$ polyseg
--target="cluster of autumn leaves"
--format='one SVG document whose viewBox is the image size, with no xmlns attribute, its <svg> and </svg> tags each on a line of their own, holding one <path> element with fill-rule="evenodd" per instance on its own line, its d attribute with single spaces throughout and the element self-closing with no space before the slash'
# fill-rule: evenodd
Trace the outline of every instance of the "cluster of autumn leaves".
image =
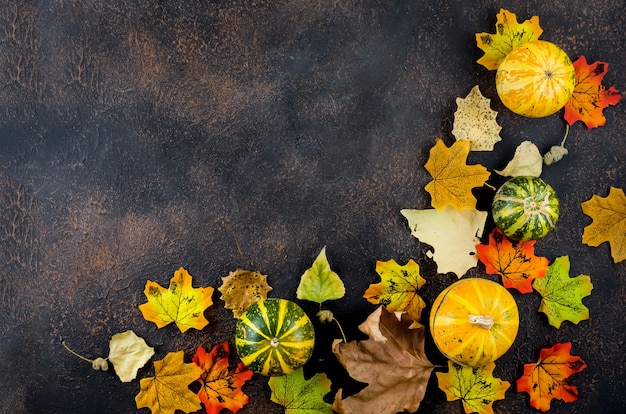
<svg viewBox="0 0 626 414">
<path fill-rule="evenodd" d="M 588 275 L 569 277 L 570 265 L 568 256 L 557 257 L 551 265 L 547 258 L 534 255 L 535 241 L 512 242 L 496 228 L 490 233 L 486 245 L 480 242 L 489 213 L 477 210 L 473 189 L 484 185 L 491 174 L 484 166 L 466 164 L 469 151 L 489 151 L 501 139 L 495 113 L 476 85 L 465 98 L 458 98 L 453 131 L 456 141 L 448 148 L 440 138 L 434 145 L 425 166 L 433 179 L 424 187 L 431 197 L 431 208 L 423 210 L 402 210 L 413 236 L 431 247 L 425 254 L 437 264 L 437 273 L 454 273 L 460 278 L 480 261 L 488 274 L 499 275 L 504 287 L 526 294 L 535 291 L 542 297 L 539 311 L 545 314 L 550 325 L 559 328 L 564 321 L 576 323 L 589 318 L 589 311 L 581 300 L 590 294 L 593 286 Z M 331 349 L 351 377 L 368 385 L 357 394 L 344 397 L 340 388 L 332 405 L 323 400 L 332 385 L 324 372 L 305 379 L 301 368 L 286 376 L 270 378 L 271 399 L 291 413 L 346 413 L 375 412 L 383 414 L 417 410 L 424 396 L 433 367 L 424 352 L 425 328 L 420 322 L 426 304 L 417 291 L 426 283 L 417 263 L 411 260 L 404 266 L 392 260 L 375 264 L 381 282 L 370 285 L 362 297 L 378 307 L 359 327 L 370 339 L 357 341 L 335 340 Z M 254 374 L 242 364 L 230 364 L 229 343 L 221 343 L 208 351 L 199 346 L 190 364 L 185 362 L 183 351 L 168 353 L 162 360 L 154 361 L 154 376 L 141 379 L 136 402 L 138 408 L 147 407 L 154 413 L 194 412 L 204 408 L 208 414 L 217 414 L 224 408 L 235 412 L 249 402 L 241 388 Z M 183 333 L 189 329 L 202 329 L 209 323 L 203 313 L 212 303 L 213 287 L 192 288 L 192 275 L 182 268 L 174 273 L 168 289 L 150 280 L 145 287 L 146 303 L 138 306 L 144 317 L 160 328 L 174 322 Z M 542 411 L 548 411 L 552 399 L 576 401 L 577 391 L 567 378 L 587 367 L 580 357 L 570 355 L 571 343 L 558 343 L 550 348 L 542 349 L 537 362 L 524 364 L 524 373 L 517 381 L 517 391 L 530 394 L 530 405 Z M 493 413 L 492 403 L 503 398 L 511 383 L 493 377 L 494 363 L 478 368 L 467 368 L 448 361 L 448 372 L 437 372 L 438 385 L 450 401 L 461 399 L 465 412 Z M 582 55 L 575 63 L 577 81 L 573 96 L 565 109 L 565 121 L 570 125 L 580 120 L 589 128 L 605 125 L 602 109 L 619 101 L 620 96 L 614 88 L 603 88 L 601 81 L 609 65 L 600 61 L 589 65 Z M 615 264 L 626 259 L 626 199 L 623 190 L 612 187 L 606 199 L 596 195 L 582 204 L 583 212 L 593 220 L 584 230 L 582 242 L 594 247 L 608 240 Z M 538 39 L 542 32 L 536 16 L 520 24 L 514 14 L 502 9 L 497 15 L 496 34 L 480 33 L 476 35 L 478 46 L 486 53 L 478 62 L 491 70 L 495 69 L 510 50 L 522 43 Z M 324 248 L 302 277 L 296 294 L 298 299 L 320 303 L 318 318 L 323 322 L 338 322 L 330 311 L 321 309 L 324 302 L 345 296 L 345 285 L 330 267 Z M 154 354 L 154 349 L 131 331 L 112 336 L 109 356 L 91 361 L 95 369 L 106 369 L 111 362 L 122 382 L 131 381 Z M 221 298 L 237 319 L 254 302 L 265 298 L 272 289 L 260 272 L 238 269 L 222 279 Z M 542 156 L 534 144 L 527 141 L 520 145 L 506 168 L 496 173 L 504 176 L 541 175 L 542 166 L 554 162 L 552 151 Z M 561 143 L 559 159 L 566 152 Z"/>
</svg>

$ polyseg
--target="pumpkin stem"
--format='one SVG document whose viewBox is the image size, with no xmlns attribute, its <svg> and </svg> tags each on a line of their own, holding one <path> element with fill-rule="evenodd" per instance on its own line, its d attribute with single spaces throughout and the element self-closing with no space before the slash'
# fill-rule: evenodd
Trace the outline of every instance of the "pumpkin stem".
<svg viewBox="0 0 626 414">
<path fill-rule="evenodd" d="M 494 318 L 490 315 L 469 315 L 469 319 L 470 323 L 477 325 L 485 329 L 490 329 L 493 327 L 494 323 Z"/>
</svg>

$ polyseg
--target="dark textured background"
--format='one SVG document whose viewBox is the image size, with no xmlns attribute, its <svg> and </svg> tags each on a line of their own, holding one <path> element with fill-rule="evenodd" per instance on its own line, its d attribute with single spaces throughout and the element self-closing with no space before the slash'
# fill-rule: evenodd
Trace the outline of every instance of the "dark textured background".
<svg viewBox="0 0 626 414">
<path fill-rule="evenodd" d="M 111 335 L 131 328 L 157 349 L 156 359 L 182 348 L 190 358 L 196 348 L 233 340 L 234 319 L 215 292 L 214 305 L 205 312 L 211 323 L 206 329 L 182 334 L 172 325 L 158 330 L 138 312 L 147 278 L 167 286 L 174 271 L 183 265 L 194 277 L 194 286 L 221 286 L 221 277 L 244 265 L 225 222 L 229 223 L 251 268 L 267 274 L 273 297 L 294 298 L 299 278 L 324 245 L 332 266 L 347 284 L 346 298 L 328 304 L 345 326 L 349 338 L 360 338 L 356 327 L 375 307 L 361 298 L 366 288 L 379 280 L 374 270 L 376 260 L 418 261 L 427 280 L 421 294 L 429 305 L 455 275 L 437 275 L 424 246 L 411 236 L 400 208 L 427 208 L 431 200 L 423 188 L 430 179 L 423 166 L 438 136 L 450 146 L 455 99 L 466 95 L 477 83 L 497 111 L 503 139 L 492 152 L 470 154 L 469 162 L 502 169 L 521 140 L 533 140 L 543 152 L 560 141 L 565 128 L 561 113 L 541 120 L 518 117 L 503 108 L 495 93 L 494 74 L 475 63 L 482 53 L 476 46 L 473 33 L 493 30 L 500 6 L 516 13 L 520 22 L 539 14 L 544 38 L 560 45 L 574 59 L 581 55 L 610 63 L 604 83 L 626 92 L 626 12 L 623 0 L 583 1 L 294 1 L 1 0 L 0 7 L 0 397 L 1 413 L 133 413 L 138 381 L 122 384 L 113 373 L 96 372 L 61 349 L 61 338 L 87 357 L 106 356 Z M 626 177 L 624 139 L 626 107 L 623 102 L 606 110 L 607 126 L 588 131 L 580 122 L 572 128 L 567 143 L 570 153 L 564 161 L 544 170 L 543 177 L 558 190 L 563 208 L 558 230 L 536 244 L 536 252 L 551 259 L 569 254 L 573 275 L 589 274 L 595 287 L 584 303 L 591 309 L 591 320 L 554 329 L 537 310 L 540 296 L 515 294 L 522 315 L 520 333 L 511 351 L 500 360 L 494 374 L 513 383 L 506 400 L 494 403 L 496 413 L 533 413 L 526 395 L 513 391 L 524 364 L 537 360 L 539 348 L 570 340 L 589 368 L 571 378 L 581 394 L 578 403 L 552 402 L 553 413 L 626 413 L 624 366 L 626 264 L 612 264 L 607 243 L 595 249 L 581 244 L 582 229 L 590 222 L 579 206 L 594 194 L 606 196 L 610 186 L 625 188 Z M 333 326 L 318 326 L 319 346 L 306 372 L 327 371 L 336 387 L 357 391 L 330 352 L 330 343 L 338 334 Z M 270 401 L 266 379 L 257 376 L 243 388 L 252 400 L 240 413 L 280 413 L 282 409 Z M 433 375 L 419 413 L 462 413 L 461 402 L 447 403 Z M 433 363 L 445 362 L 429 340 L 425 349 Z M 492 190 L 477 190 L 481 208 L 488 206 Z M 139 378 L 152 375 L 152 363 L 139 372 Z M 467 275 L 485 276 L 481 265 Z M 308 312 L 315 313 L 316 305 L 301 303 Z"/>
</svg>

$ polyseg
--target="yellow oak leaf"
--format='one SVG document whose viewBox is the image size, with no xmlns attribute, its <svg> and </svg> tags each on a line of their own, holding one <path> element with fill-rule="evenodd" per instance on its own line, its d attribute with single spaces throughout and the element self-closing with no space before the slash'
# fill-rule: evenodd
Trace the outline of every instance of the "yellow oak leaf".
<svg viewBox="0 0 626 414">
<path fill-rule="evenodd" d="M 500 12 L 496 16 L 496 33 L 492 34 L 484 32 L 482 33 L 476 33 L 476 40 L 478 47 L 486 53 L 476 62 L 491 70 L 497 70 L 500 64 L 507 54 L 516 47 L 531 41 L 538 40 L 543 31 L 539 24 L 539 20 L 538 16 L 534 16 L 522 23 L 518 23 L 516 15 L 504 9 L 500 9 Z"/>
<path fill-rule="evenodd" d="M 482 165 L 467 165 L 466 160 L 470 150 L 470 143 L 466 141 L 457 141 L 450 147 L 446 147 L 442 140 L 438 139 L 435 145 L 430 151 L 430 155 L 425 167 L 433 178 L 425 187 L 432 197 L 431 204 L 435 209 L 440 210 L 449 205 L 460 211 L 464 209 L 476 209 L 476 198 L 472 193 L 472 188 L 483 186 L 490 175 L 489 171 Z"/>
<path fill-rule="evenodd" d="M 584 228 L 582 239 L 583 243 L 593 247 L 597 247 L 604 242 L 608 242 L 610 246 L 612 256 L 614 263 L 618 263 L 626 259 L 626 197 L 622 189 L 611 187 L 608 196 L 604 198 L 595 195 L 589 200 L 581 204 L 583 213 L 591 217 L 593 221 Z"/>
<path fill-rule="evenodd" d="M 452 133 L 455 137 L 457 141 L 469 141 L 471 145 L 470 151 L 491 151 L 496 143 L 502 140 L 499 134 L 502 128 L 496 121 L 497 111 L 493 111 L 490 106 L 490 99 L 483 96 L 477 84 L 465 98 L 456 98 L 457 109 L 454 115 L 454 121 Z"/>
<path fill-rule="evenodd" d="M 496 364 L 492 362 L 480 368 L 464 367 L 448 361 L 448 373 L 436 373 L 439 387 L 446 395 L 448 401 L 462 400 L 465 413 L 493 414 L 493 410 L 492 405 L 494 401 L 504 399 L 506 390 L 510 387 L 510 383 L 493 377 L 493 371 Z"/>
<path fill-rule="evenodd" d="M 154 362 L 155 376 L 140 380 L 140 391 L 135 398 L 137 408 L 149 408 L 153 414 L 174 414 L 178 409 L 187 413 L 198 411 L 202 408 L 198 395 L 191 391 L 187 386 L 199 379 L 205 370 L 193 363 L 184 363 L 184 350 L 176 352 L 170 352 L 161 360 Z"/>
<path fill-rule="evenodd" d="M 239 318 L 246 310 L 249 306 L 261 299 L 267 299 L 267 293 L 273 289 L 266 283 L 267 276 L 257 271 L 252 271 L 237 269 L 237 270 L 222 278 L 222 286 L 218 289 L 222 294 L 221 299 L 225 301 L 225 307 L 232 310 L 235 318 Z"/>
<path fill-rule="evenodd" d="M 381 282 L 376 284 L 370 284 L 363 297 L 373 304 L 379 304 L 384 305 L 387 310 L 391 312 L 402 312 L 407 314 L 414 322 L 411 328 L 421 326 L 419 322 L 421 318 L 421 314 L 426 305 L 423 299 L 418 295 L 417 291 L 423 286 L 426 281 L 421 277 L 419 265 L 415 261 L 411 260 L 404 266 L 399 265 L 394 259 L 385 262 L 377 261 L 376 266 L 376 271 L 381 278 Z"/>
<path fill-rule="evenodd" d="M 182 267 L 173 274 L 168 290 L 154 281 L 147 280 L 144 293 L 149 301 L 138 307 L 146 320 L 154 322 L 159 329 L 174 321 L 182 333 L 186 332 L 190 328 L 201 330 L 209 323 L 203 314 L 205 309 L 213 304 L 212 299 L 213 287 L 197 288 L 192 288 L 192 276 Z"/>
</svg>

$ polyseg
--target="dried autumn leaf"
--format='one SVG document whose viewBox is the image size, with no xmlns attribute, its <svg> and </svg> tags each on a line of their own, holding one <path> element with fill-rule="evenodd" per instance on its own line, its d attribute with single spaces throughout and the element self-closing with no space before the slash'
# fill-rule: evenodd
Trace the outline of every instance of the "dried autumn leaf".
<svg viewBox="0 0 626 414">
<path fill-rule="evenodd" d="M 246 368 L 244 364 L 240 362 L 234 369 L 230 369 L 229 364 L 229 346 L 227 342 L 215 346 L 208 354 L 203 347 L 199 346 L 193 358 L 193 362 L 204 371 L 197 380 L 201 385 L 198 395 L 200 401 L 204 404 L 207 414 L 217 414 L 224 408 L 232 412 L 236 412 L 249 402 L 249 397 L 243 392 L 241 388 L 253 375 L 253 371 Z"/>
<path fill-rule="evenodd" d="M 192 288 L 192 276 L 182 267 L 173 274 L 168 290 L 153 281 L 148 280 L 145 287 L 144 293 L 149 301 L 138 307 L 146 320 L 154 322 L 159 329 L 174 321 L 182 333 L 186 332 L 190 328 L 201 329 L 207 325 L 208 321 L 203 314 L 205 309 L 213 304 L 212 299 L 213 287 L 197 288 Z"/>
<path fill-rule="evenodd" d="M 342 298 L 345 294 L 345 287 L 338 274 L 331 270 L 326 254 L 326 247 L 324 247 L 318 255 L 311 268 L 307 269 L 301 277 L 301 280 L 296 292 L 298 299 L 312 301 L 320 304 L 328 300 L 333 300 Z"/>
<path fill-rule="evenodd" d="M 593 222 L 585 227 L 582 238 L 582 242 L 587 245 L 596 247 L 605 242 L 609 243 L 612 256 L 614 263 L 618 263 L 626 259 L 626 197 L 622 189 L 611 187 L 608 196 L 603 198 L 595 194 L 589 201 L 581 203 L 583 213 L 592 218 Z"/>
<path fill-rule="evenodd" d="M 490 99 L 483 96 L 477 84 L 465 98 L 456 98 L 457 109 L 454 115 L 454 121 L 452 133 L 455 137 L 457 141 L 470 141 L 470 151 L 489 151 L 493 150 L 495 144 L 501 140 L 499 134 L 502 128 L 496 121 L 497 111 L 493 111 L 490 106 Z"/>
<path fill-rule="evenodd" d="M 271 401 L 275 402 L 286 408 L 284 414 L 333 414 L 332 405 L 324 401 L 323 398 L 331 389 L 331 382 L 324 373 L 319 373 L 307 380 L 304 378 L 303 369 L 301 368 L 287 375 L 281 376 L 274 376 L 269 379 L 269 386 L 271 390 Z"/>
<path fill-rule="evenodd" d="M 511 242 L 498 228 L 494 228 L 489 237 L 489 244 L 480 244 L 476 246 L 478 254 L 478 259 L 486 266 L 486 273 L 491 274 L 499 274 L 502 278 L 503 286 L 507 288 L 515 288 L 521 293 L 528 293 L 532 292 L 532 284 L 533 280 L 544 277 L 548 266 L 548 259 L 544 257 L 536 257 L 534 251 L 534 247 L 536 240 Z"/>
<path fill-rule="evenodd" d="M 493 371 L 496 364 L 492 362 L 480 368 L 465 367 L 448 360 L 448 373 L 436 373 L 439 388 L 445 392 L 448 401 L 462 400 L 465 413 L 493 414 L 493 410 L 492 405 L 494 401 L 505 399 L 505 393 L 510 386 L 509 382 L 493 377 Z"/>
<path fill-rule="evenodd" d="M 546 314 L 549 324 L 557 328 L 560 328 L 561 323 L 566 320 L 576 324 L 583 320 L 589 319 L 589 310 L 582 302 L 583 298 L 590 295 L 593 288 L 590 277 L 585 275 L 569 278 L 570 263 L 568 255 L 556 258 L 553 264 L 549 266 L 543 279 L 538 279 L 533 282 L 533 288 L 543 297 L 538 311 Z"/>
<path fill-rule="evenodd" d="M 434 367 L 427 358 L 424 352 L 424 328 L 408 329 L 412 322 L 407 317 L 400 320 L 393 314 L 380 307 L 379 330 L 387 341 L 378 341 L 371 338 L 358 342 L 343 343 L 336 339 L 333 344 L 333 352 L 352 378 L 369 384 L 358 393 L 343 399 L 341 388 L 336 395 L 333 409 L 341 414 L 364 413 L 393 414 L 404 411 L 413 412 L 417 410 L 424 396 L 430 375 Z"/>
<path fill-rule="evenodd" d="M 472 188 L 483 186 L 490 175 L 489 171 L 482 165 L 467 165 L 466 160 L 470 150 L 470 143 L 466 141 L 457 141 L 450 147 L 446 147 L 442 140 L 438 139 L 435 145 L 430 151 L 430 156 L 424 167 L 430 173 L 433 178 L 425 187 L 432 197 L 431 204 L 435 209 L 440 210 L 449 205 L 459 210 L 476 208 L 476 199 L 472 192 Z"/>
<path fill-rule="evenodd" d="M 113 335 L 109 344 L 110 351 L 107 359 L 113 364 L 116 374 L 122 382 L 129 382 L 136 378 L 138 370 L 146 364 L 154 354 L 154 348 L 147 345 L 144 339 L 136 335 L 131 329 L 124 332 Z"/>
<path fill-rule="evenodd" d="M 500 64 L 507 54 L 516 47 L 531 41 L 538 40 L 543 31 L 539 24 L 539 20 L 538 16 L 534 16 L 522 23 L 518 23 L 516 15 L 504 9 L 500 9 L 500 12 L 496 16 L 496 33 L 492 34 L 484 32 L 482 33 L 476 33 L 476 40 L 478 47 L 486 53 L 476 62 L 491 70 L 497 70 Z"/>
<path fill-rule="evenodd" d="M 261 299 L 267 299 L 267 293 L 273 289 L 267 283 L 267 276 L 260 273 L 261 272 L 238 269 L 237 270 L 222 278 L 222 285 L 218 289 L 222 294 L 221 299 L 225 301 L 225 307 L 232 310 L 235 318 L 239 318 L 249 306 Z"/>
<path fill-rule="evenodd" d="M 607 89 L 601 83 L 608 70 L 608 64 L 604 62 L 595 62 L 589 65 L 584 56 L 573 62 L 576 74 L 576 81 L 573 93 L 571 97 L 565 106 L 564 118 L 569 125 L 573 125 L 576 121 L 580 121 L 584 122 L 587 128 L 594 128 L 605 125 L 606 121 L 602 111 L 610 105 L 616 105 L 621 98 L 619 92 L 612 86 Z"/>
<path fill-rule="evenodd" d="M 477 265 L 476 245 L 480 243 L 488 213 L 472 209 L 458 211 L 450 205 L 440 211 L 435 209 L 417 210 L 405 209 L 400 211 L 407 219 L 412 235 L 424 243 L 428 244 L 434 248 L 434 253 L 427 252 L 427 256 L 432 257 L 436 263 L 438 273 L 454 272 L 460 278 L 471 268 Z"/>
<path fill-rule="evenodd" d="M 423 299 L 418 295 L 417 291 L 423 286 L 426 281 L 421 277 L 419 265 L 415 261 L 411 260 L 404 266 L 399 265 L 394 259 L 386 262 L 376 261 L 376 271 L 381 278 L 381 282 L 376 284 L 370 284 L 363 297 L 373 304 L 382 304 L 389 312 L 405 312 L 414 322 L 415 327 L 420 326 L 419 322 L 421 318 L 421 314 L 426 305 Z"/>
<path fill-rule="evenodd" d="M 153 414 L 175 414 L 176 410 L 180 410 L 186 413 L 194 412 L 201 409 L 199 397 L 188 388 L 190 384 L 198 379 L 203 372 L 202 368 L 192 363 L 184 363 L 184 354 L 183 350 L 176 352 L 170 352 L 161 360 L 154 362 L 155 376 L 140 380 L 140 391 L 135 398 L 137 408 L 149 408 Z"/>
<path fill-rule="evenodd" d="M 588 366 L 579 356 L 570 356 L 571 343 L 557 343 L 551 348 L 546 348 L 541 350 L 538 362 L 524 365 L 524 374 L 516 382 L 518 392 L 527 392 L 530 396 L 530 405 L 543 412 L 549 411 L 551 399 L 560 399 L 567 403 L 577 401 L 578 392 L 577 387 L 569 383 L 568 379 L 572 374 L 580 372 Z"/>
<path fill-rule="evenodd" d="M 503 170 L 493 170 L 500 175 L 512 177 L 523 176 L 529 176 L 538 177 L 541 175 L 544 159 L 539 151 L 538 147 L 530 141 L 524 141 L 516 148 L 513 159 L 509 162 Z"/>
</svg>

